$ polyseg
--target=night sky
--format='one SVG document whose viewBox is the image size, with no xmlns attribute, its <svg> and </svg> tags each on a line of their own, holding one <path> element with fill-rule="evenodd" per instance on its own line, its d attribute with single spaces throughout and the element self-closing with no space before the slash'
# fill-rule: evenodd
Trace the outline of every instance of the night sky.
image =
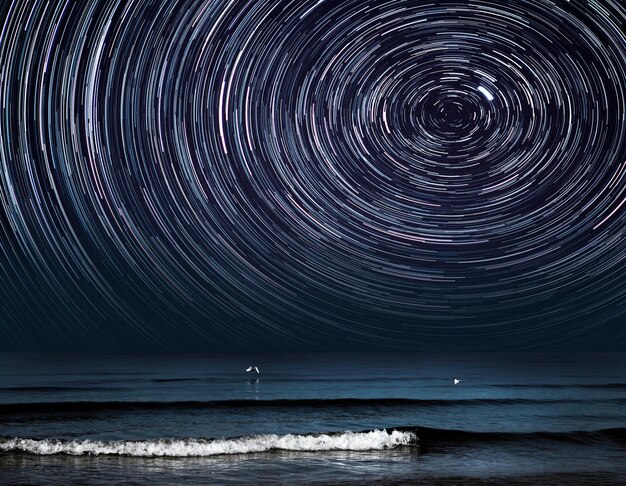
<svg viewBox="0 0 626 486">
<path fill-rule="evenodd" d="M 626 350 L 626 15 L 623 1 L 475 0 L 432 1 L 308 0 L 79 0 L 12 0 L 0 6 L 0 350 L 190 350 L 194 351 L 385 350 Z"/>
</svg>

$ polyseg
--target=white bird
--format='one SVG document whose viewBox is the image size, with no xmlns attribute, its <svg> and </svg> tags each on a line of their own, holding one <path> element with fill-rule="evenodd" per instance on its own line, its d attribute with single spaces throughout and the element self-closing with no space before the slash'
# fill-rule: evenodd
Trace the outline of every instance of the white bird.
<svg viewBox="0 0 626 486">
<path fill-rule="evenodd" d="M 460 379 L 455 378 L 453 381 L 456 386 L 458 384 L 463 381 Z"/>
<path fill-rule="evenodd" d="M 260 373 L 258 367 L 254 366 L 249 366 L 246 370 L 246 372 L 256 371 L 256 373 Z"/>
</svg>

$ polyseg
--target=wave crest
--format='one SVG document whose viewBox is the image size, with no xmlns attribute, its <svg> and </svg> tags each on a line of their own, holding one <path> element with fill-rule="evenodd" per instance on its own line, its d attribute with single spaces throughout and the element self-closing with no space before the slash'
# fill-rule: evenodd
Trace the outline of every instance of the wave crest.
<svg viewBox="0 0 626 486">
<path fill-rule="evenodd" d="M 192 457 L 266 452 L 272 450 L 301 451 L 322 451 L 343 450 L 358 451 L 392 449 L 399 446 L 412 445 L 416 443 L 417 438 L 414 432 L 394 430 L 388 433 L 385 429 L 365 432 L 349 432 L 334 434 L 299 435 L 260 435 L 247 437 L 224 439 L 165 439 L 142 441 L 114 441 L 74 440 L 11 438 L 0 439 L 0 452 L 24 452 L 39 455 L 65 454 L 70 455 L 119 455 L 141 457 Z"/>
</svg>

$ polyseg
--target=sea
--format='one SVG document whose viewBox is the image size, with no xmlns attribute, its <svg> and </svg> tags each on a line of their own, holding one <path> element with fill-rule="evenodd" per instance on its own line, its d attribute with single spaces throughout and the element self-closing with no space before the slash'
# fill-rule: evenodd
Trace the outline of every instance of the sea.
<svg viewBox="0 0 626 486">
<path fill-rule="evenodd" d="M 396 485 L 407 484 L 608 485 L 626 484 L 626 354 L 569 354 L 491 353 L 485 354 L 363 353 L 251 354 L 22 354 L 0 353 L 0 484 L 150 484 L 295 484 Z"/>
</svg>

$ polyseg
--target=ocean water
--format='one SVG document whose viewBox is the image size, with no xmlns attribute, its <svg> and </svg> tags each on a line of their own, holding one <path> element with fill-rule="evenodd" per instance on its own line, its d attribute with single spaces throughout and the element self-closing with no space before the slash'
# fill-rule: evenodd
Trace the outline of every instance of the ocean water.
<svg viewBox="0 0 626 486">
<path fill-rule="evenodd" d="M 626 484 L 626 354 L 325 354 L 224 355 L 54 355 L 0 354 L 0 484 L 502 484 Z M 249 365 L 259 366 L 260 374 L 245 372 Z"/>
</svg>

